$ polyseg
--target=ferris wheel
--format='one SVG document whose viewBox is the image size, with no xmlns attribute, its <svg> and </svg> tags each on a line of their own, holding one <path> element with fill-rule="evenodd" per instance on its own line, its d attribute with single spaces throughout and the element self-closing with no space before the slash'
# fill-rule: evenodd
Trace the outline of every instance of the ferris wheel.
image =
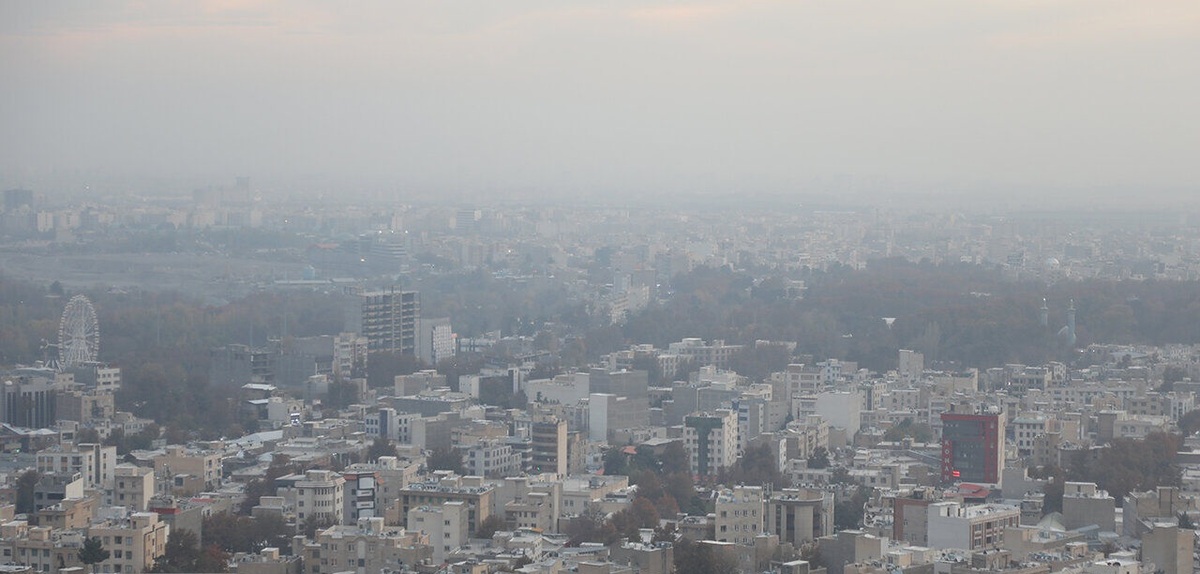
<svg viewBox="0 0 1200 574">
<path fill-rule="evenodd" d="M 82 295 L 76 295 L 70 299 L 61 317 L 58 334 L 59 370 L 65 370 L 71 367 L 97 360 L 100 338 L 96 312 L 89 299 Z"/>
</svg>

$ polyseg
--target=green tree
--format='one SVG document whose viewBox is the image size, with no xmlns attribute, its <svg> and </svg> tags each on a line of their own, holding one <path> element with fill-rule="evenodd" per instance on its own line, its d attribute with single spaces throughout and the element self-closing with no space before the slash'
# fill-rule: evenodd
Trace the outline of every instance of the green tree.
<svg viewBox="0 0 1200 574">
<path fill-rule="evenodd" d="M 852 476 L 847 468 L 842 466 L 834 467 L 830 474 L 830 482 L 833 484 L 858 484 L 859 481 Z"/>
<path fill-rule="evenodd" d="M 820 545 L 818 541 L 814 540 L 802 545 L 800 549 L 799 558 L 808 562 L 812 568 L 821 568 L 825 567 L 824 558 L 822 555 Z"/>
<path fill-rule="evenodd" d="M 807 460 L 808 467 L 812 469 L 824 469 L 829 467 L 830 463 L 828 450 L 823 446 L 818 446 Z"/>
<path fill-rule="evenodd" d="M 305 470 L 302 466 L 291 463 L 289 458 L 285 455 L 276 455 L 266 470 L 263 478 L 256 478 L 249 481 L 244 490 L 244 496 L 238 512 L 244 515 L 251 514 L 253 507 L 258 505 L 262 496 L 274 496 L 277 490 L 275 480 L 280 477 L 288 474 L 300 472 Z"/>
<path fill-rule="evenodd" d="M 756 447 L 748 447 L 729 470 L 722 473 L 721 482 L 728 484 L 771 485 L 777 488 L 791 487 L 791 480 L 780 471 L 777 456 L 767 443 Z"/>
<path fill-rule="evenodd" d="M 225 552 L 231 553 L 244 552 L 256 552 L 265 547 L 287 547 L 290 532 L 283 520 L 276 516 L 255 517 L 235 515 L 225 512 L 220 512 L 207 517 L 203 520 L 203 542 L 205 546 L 213 545 Z"/>
<path fill-rule="evenodd" d="M 35 490 L 38 482 L 41 476 L 39 472 L 33 469 L 29 469 L 22 473 L 18 478 L 16 488 L 16 492 L 15 511 L 20 514 L 32 514 L 35 510 Z"/>
<path fill-rule="evenodd" d="M 883 438 L 888 441 L 898 441 L 904 438 L 912 438 L 915 442 L 919 442 L 923 443 L 931 441 L 933 436 L 931 427 L 925 423 L 915 423 L 912 418 L 905 418 L 899 423 L 886 431 Z"/>
<path fill-rule="evenodd" d="M 664 382 L 662 369 L 657 357 L 647 354 L 635 356 L 632 362 L 632 369 L 646 371 L 648 375 L 648 381 L 650 386 L 657 386 Z M 666 381 L 668 384 L 672 381 Z"/>
<path fill-rule="evenodd" d="M 105 549 L 101 540 L 99 537 L 90 537 L 83 540 L 83 545 L 77 554 L 80 561 L 87 566 L 94 572 L 95 568 L 94 565 L 108 559 L 111 555 L 109 551 Z"/>
<path fill-rule="evenodd" d="M 695 488 L 692 475 L 688 469 L 666 474 L 663 480 L 663 484 L 666 495 L 673 499 L 681 510 L 685 507 L 692 506 L 693 500 L 699 500 Z M 686 469 L 689 467 L 685 466 L 676 468 Z M 703 502 L 701 501 L 701 507 L 703 507 Z"/>
<path fill-rule="evenodd" d="M 605 519 L 604 512 L 597 507 L 588 507 L 585 511 L 570 519 L 563 529 L 563 533 L 567 535 L 569 539 L 568 545 L 577 546 L 584 542 L 596 542 L 606 544 L 612 544 L 618 540 L 619 534 L 611 522 Z"/>
<path fill-rule="evenodd" d="M 355 403 L 359 400 L 358 391 L 358 387 L 355 383 L 348 381 L 340 381 L 329 384 L 327 393 L 325 399 L 325 404 L 334 409 L 341 409 Z"/>
<path fill-rule="evenodd" d="M 1176 365 L 1170 365 L 1164 368 L 1162 379 L 1162 384 L 1156 389 L 1160 392 L 1168 392 L 1174 390 L 1174 384 L 1181 381 L 1187 377 L 1187 371 L 1184 367 Z"/>
<path fill-rule="evenodd" d="M 75 444 L 93 444 L 100 443 L 101 441 L 98 430 L 92 428 L 80 428 L 76 431 L 75 440 Z"/>
<path fill-rule="evenodd" d="M 228 555 L 214 544 L 210 544 L 202 548 L 195 533 L 187 529 L 182 529 L 171 532 L 166 545 L 164 554 L 156 559 L 152 569 L 148 572 L 169 573 L 183 573 L 187 572 L 208 573 L 219 573 L 228 572 Z"/>
<path fill-rule="evenodd" d="M 476 530 L 475 537 L 485 539 L 491 539 L 495 532 L 500 531 L 507 528 L 504 518 L 498 514 L 492 514 L 480 522 Z"/>
<path fill-rule="evenodd" d="M 1191 436 L 1200 430 L 1200 409 L 1196 409 L 1188 412 L 1181 416 L 1178 425 L 1183 436 Z"/>
<path fill-rule="evenodd" d="M 687 537 L 682 537 L 676 544 L 674 549 L 675 571 L 680 573 L 695 574 L 734 574 L 739 572 L 738 564 L 724 552 L 714 552 L 712 546 L 695 543 Z"/>
<path fill-rule="evenodd" d="M 664 449 L 661 459 L 662 468 L 667 470 L 668 472 L 673 471 L 677 472 L 684 471 L 689 467 L 689 457 L 681 441 L 677 440 L 668 444 Z"/>
<path fill-rule="evenodd" d="M 318 518 L 314 514 L 305 519 L 302 525 L 302 531 L 305 536 L 311 539 L 315 538 L 318 531 L 324 530 L 334 525 L 333 519 L 329 518 Z"/>
<path fill-rule="evenodd" d="M 771 373 L 783 371 L 790 362 L 791 355 L 787 346 L 780 344 L 755 344 L 744 349 L 730 358 L 730 369 L 746 377 L 755 382 L 760 382 L 766 379 Z"/>
<path fill-rule="evenodd" d="M 381 437 L 377 437 L 372 443 L 368 449 L 366 456 L 367 462 L 375 462 L 381 457 L 387 456 L 396 457 L 398 454 L 395 444 L 388 439 Z"/>
<path fill-rule="evenodd" d="M 619 446 L 614 446 L 606 450 L 603 455 L 604 475 L 616 475 L 627 476 L 630 472 L 628 457 Z"/>
<path fill-rule="evenodd" d="M 465 472 L 463 465 L 462 454 L 460 450 L 452 447 L 446 448 L 438 448 L 431 450 L 427 458 L 427 467 L 431 470 L 446 470 L 461 474 Z"/>
<path fill-rule="evenodd" d="M 1095 481 L 1099 487 L 1107 491 L 1119 502 L 1128 492 L 1152 490 L 1160 486 L 1179 486 L 1182 472 L 1174 460 L 1182 445 L 1182 436 L 1157 432 L 1148 435 L 1142 439 L 1117 438 L 1101 449 L 1081 449 L 1072 454 L 1068 462 L 1067 477 L 1073 480 L 1084 480 Z"/>
<path fill-rule="evenodd" d="M 835 517 L 834 521 L 836 530 L 855 529 L 861 527 L 866 505 L 870 498 L 872 491 L 870 487 L 860 485 L 846 501 L 835 503 L 834 513 Z"/>
</svg>

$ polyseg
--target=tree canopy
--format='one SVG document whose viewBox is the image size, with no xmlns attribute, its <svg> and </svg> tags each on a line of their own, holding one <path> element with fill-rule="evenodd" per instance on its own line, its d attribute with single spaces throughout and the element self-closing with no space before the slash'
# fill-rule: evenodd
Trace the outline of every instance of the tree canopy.
<svg viewBox="0 0 1200 574">
<path fill-rule="evenodd" d="M 1182 445 L 1182 438 L 1177 435 L 1162 433 L 1153 433 L 1142 439 L 1117 438 L 1104 447 L 1094 452 L 1080 450 L 1073 454 L 1066 469 L 1067 477 L 1071 480 L 1095 481 L 1099 488 L 1106 490 L 1120 504 L 1127 493 L 1151 490 L 1161 486 L 1179 486 L 1182 472 L 1176 462 L 1176 455 Z"/>
<path fill-rule="evenodd" d="M 104 548 L 102 541 L 99 537 L 89 537 L 84 539 L 83 544 L 77 554 L 80 562 L 94 569 L 93 565 L 107 560 L 111 555 L 110 551 Z"/>
</svg>

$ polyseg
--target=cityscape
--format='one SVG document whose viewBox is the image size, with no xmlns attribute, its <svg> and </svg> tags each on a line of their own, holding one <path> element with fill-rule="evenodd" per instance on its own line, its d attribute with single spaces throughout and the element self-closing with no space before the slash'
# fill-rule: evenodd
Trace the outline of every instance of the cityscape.
<svg viewBox="0 0 1200 574">
<path fill-rule="evenodd" d="M 1185 215 L 1151 212 L 1114 221 L 1109 214 L 970 213 L 800 206 L 777 213 L 528 206 L 396 205 L 315 209 L 254 199 L 249 177 L 166 202 L 62 203 L 24 188 L 4 192 L 5 322 L 4 465 L 10 482 L 5 544 L 11 561 L 38 571 L 78 568 L 86 540 L 132 545 L 96 564 L 113 572 L 181 569 L 300 572 L 678 571 L 1013 572 L 1189 571 L 1195 552 L 1193 518 L 1200 513 L 1200 459 L 1190 455 L 1200 423 L 1200 339 L 1194 308 L 1200 233 Z M 193 547 L 186 553 L 169 545 L 181 536 Z"/>
<path fill-rule="evenodd" d="M 1200 185 L 1195 101 L 1200 8 L 1172 0 L 1153 8 L 1117 3 L 880 2 L 417 3 L 202 0 L 192 3 L 0 3 L 0 127 L 0 300 L 0 574 L 190 572 L 258 574 L 1176 574 L 1200 572 Z"/>
</svg>

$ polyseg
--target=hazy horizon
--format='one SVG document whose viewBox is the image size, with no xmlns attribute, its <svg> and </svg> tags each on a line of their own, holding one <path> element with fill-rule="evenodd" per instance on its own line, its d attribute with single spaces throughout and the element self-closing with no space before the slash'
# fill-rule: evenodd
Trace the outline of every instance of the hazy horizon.
<svg viewBox="0 0 1200 574">
<path fill-rule="evenodd" d="M 982 199 L 1053 192 L 1057 201 L 1191 201 L 1200 187 L 1200 114 L 1194 102 L 1200 83 L 1200 6 L 1193 2 L 1054 1 L 778 2 L 450 3 L 218 1 L 202 2 L 20 2 L 0 1 L 0 74 L 6 79 L 0 121 L 7 133 L 0 147 L 0 185 L 10 187 L 70 176 L 221 183 L 243 174 L 278 187 L 328 182 L 387 192 L 558 195 L 738 193 L 785 197 L 807 194 L 940 195 Z"/>
</svg>

